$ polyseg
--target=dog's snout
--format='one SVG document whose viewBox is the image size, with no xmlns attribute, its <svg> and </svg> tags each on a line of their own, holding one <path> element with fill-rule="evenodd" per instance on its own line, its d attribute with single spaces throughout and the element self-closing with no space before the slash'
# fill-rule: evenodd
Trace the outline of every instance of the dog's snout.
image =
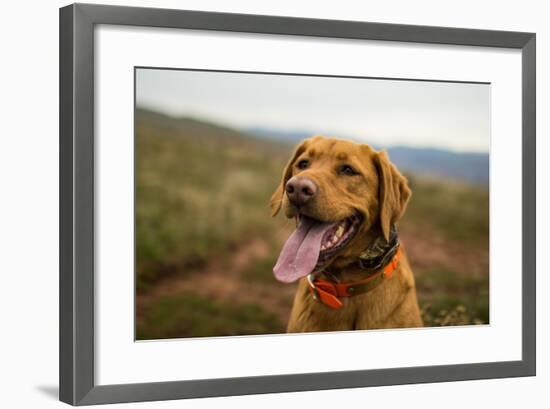
<svg viewBox="0 0 550 409">
<path fill-rule="evenodd" d="M 291 203 L 297 206 L 301 206 L 305 204 L 310 200 L 316 195 L 318 189 L 316 184 L 309 178 L 303 177 L 295 176 L 287 181 L 285 188 L 287 196 Z"/>
</svg>

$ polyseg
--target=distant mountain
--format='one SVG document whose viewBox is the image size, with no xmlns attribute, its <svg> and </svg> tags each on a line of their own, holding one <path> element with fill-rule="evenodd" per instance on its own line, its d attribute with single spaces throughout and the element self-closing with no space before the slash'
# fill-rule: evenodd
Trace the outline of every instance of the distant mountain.
<svg viewBox="0 0 550 409">
<path fill-rule="evenodd" d="M 444 177 L 456 179 L 478 184 L 489 184 L 489 154 L 481 153 L 459 153 L 442 149 L 426 148 L 414 148 L 399 146 L 395 146 L 387 149 L 389 155 L 391 159 L 400 169 L 422 175 Z"/>
<path fill-rule="evenodd" d="M 404 171 L 425 176 L 430 176 L 450 178 L 478 184 L 487 184 L 489 180 L 489 153 L 465 153 L 436 148 L 421 148 L 402 146 L 385 147 L 392 161 L 400 169 Z M 291 131 L 282 131 L 259 127 L 246 128 L 247 133 L 266 139 L 271 139 L 294 144 L 319 132 Z M 382 146 L 372 145 L 377 150 Z"/>
</svg>

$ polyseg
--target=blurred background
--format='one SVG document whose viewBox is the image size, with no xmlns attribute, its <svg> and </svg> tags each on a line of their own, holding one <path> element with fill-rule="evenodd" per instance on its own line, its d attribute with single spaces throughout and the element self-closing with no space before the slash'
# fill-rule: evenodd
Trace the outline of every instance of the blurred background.
<svg viewBox="0 0 550 409">
<path fill-rule="evenodd" d="M 490 85 L 484 84 L 259 74 L 155 69 L 136 69 L 136 336 L 138 340 L 168 338 L 284 333 L 296 286 L 277 282 L 271 272 L 283 243 L 295 226 L 281 215 L 271 219 L 268 203 L 293 148 L 301 140 L 315 134 L 346 138 L 387 150 L 391 159 L 408 178 L 414 194 L 398 229 L 405 246 L 416 278 L 418 296 L 425 326 L 484 324 L 489 323 L 489 191 Z"/>
</svg>

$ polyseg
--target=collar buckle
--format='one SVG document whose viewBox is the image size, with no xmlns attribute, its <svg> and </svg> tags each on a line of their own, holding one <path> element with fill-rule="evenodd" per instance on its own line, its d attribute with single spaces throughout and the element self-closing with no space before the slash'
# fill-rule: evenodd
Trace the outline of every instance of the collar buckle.
<svg viewBox="0 0 550 409">
<path fill-rule="evenodd" d="M 311 273 L 307 275 L 307 281 L 310 287 L 312 294 L 313 298 L 317 301 L 319 300 L 319 295 L 318 290 L 314 282 L 315 275 L 313 274 L 315 273 Z"/>
<path fill-rule="evenodd" d="M 331 283 L 323 281 L 319 283 L 319 286 L 316 285 L 315 281 L 315 275 L 312 273 L 307 276 L 307 281 L 314 300 L 318 301 L 327 306 L 333 309 L 339 309 L 343 307 L 343 302 L 338 298 L 337 289 L 335 285 Z"/>
</svg>

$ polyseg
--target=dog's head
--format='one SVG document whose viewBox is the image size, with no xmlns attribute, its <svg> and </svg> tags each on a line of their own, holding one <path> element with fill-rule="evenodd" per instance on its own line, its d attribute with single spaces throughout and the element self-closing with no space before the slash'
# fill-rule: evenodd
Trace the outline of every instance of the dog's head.
<svg viewBox="0 0 550 409">
<path fill-rule="evenodd" d="M 331 265 L 343 266 L 354 261 L 364 249 L 366 234 L 375 231 L 388 239 L 391 227 L 403 214 L 411 194 L 406 178 L 393 165 L 385 152 L 377 152 L 367 145 L 344 140 L 315 136 L 304 141 L 298 145 L 283 172 L 282 179 L 271 199 L 271 205 L 273 216 L 282 208 L 288 218 L 297 218 L 297 229 L 286 242 L 274 270 L 276 277 L 283 282 L 291 282 L 321 268 Z"/>
</svg>

